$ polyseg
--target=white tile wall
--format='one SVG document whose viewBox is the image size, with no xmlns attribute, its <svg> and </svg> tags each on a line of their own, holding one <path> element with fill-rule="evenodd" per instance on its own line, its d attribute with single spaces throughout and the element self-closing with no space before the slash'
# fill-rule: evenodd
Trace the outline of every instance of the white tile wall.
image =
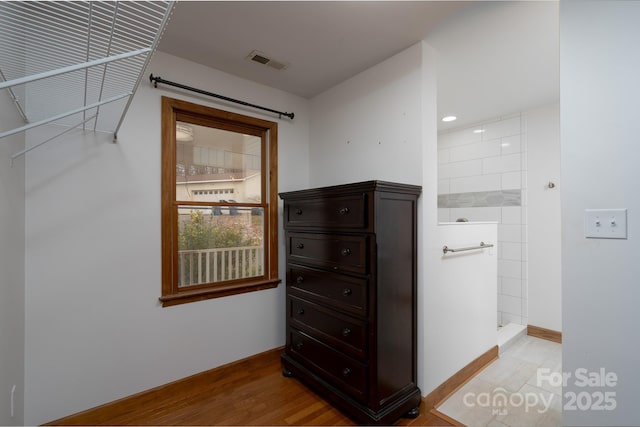
<svg viewBox="0 0 640 427">
<path fill-rule="evenodd" d="M 508 295 L 521 298 L 522 296 L 522 291 L 521 280 L 513 278 L 502 277 L 501 280 L 501 294 Z"/>
<path fill-rule="evenodd" d="M 522 244 L 520 243 L 505 242 L 501 242 L 500 246 L 501 248 L 500 257 L 504 260 L 516 260 L 521 261 L 523 256 L 522 251 Z"/>
<path fill-rule="evenodd" d="M 522 179 L 521 176 L 522 175 L 521 171 L 506 173 L 501 174 L 501 190 L 513 189 L 517 189 L 521 188 Z"/>
<path fill-rule="evenodd" d="M 518 206 L 512 207 L 501 207 L 502 213 L 502 224 L 515 224 L 522 225 L 522 208 Z"/>
<path fill-rule="evenodd" d="M 454 147 L 450 149 L 450 157 L 449 161 L 454 162 L 475 159 L 482 159 L 501 155 L 502 148 L 501 145 L 501 140 L 490 141 L 477 143 Z"/>
<path fill-rule="evenodd" d="M 498 261 L 498 270 L 500 271 L 503 278 L 513 278 L 522 279 L 522 260 L 511 260 L 503 259 Z"/>
<path fill-rule="evenodd" d="M 522 189 L 521 206 L 505 207 L 439 208 L 439 221 L 445 222 L 454 221 L 458 218 L 466 218 L 471 221 L 499 221 L 498 258 L 498 303 L 497 324 L 515 323 L 526 324 L 527 312 L 527 261 L 526 231 L 527 181 L 526 176 L 527 162 L 526 114 L 516 114 L 511 116 L 499 118 L 464 128 L 440 134 L 438 142 L 439 180 L 438 184 L 439 194 Z M 474 129 L 484 129 L 483 133 L 473 133 Z"/>
<path fill-rule="evenodd" d="M 521 165 L 522 153 L 517 153 L 515 154 L 510 154 L 493 157 L 487 157 L 482 160 L 483 167 L 482 165 L 483 174 L 487 174 L 511 172 L 518 172 L 522 170 Z"/>
<path fill-rule="evenodd" d="M 519 134 L 508 137 L 502 138 L 500 141 L 501 152 L 500 153 L 501 155 L 505 155 L 519 153 L 521 152 L 521 135 Z"/>
<path fill-rule="evenodd" d="M 450 193 L 484 192 L 499 189 L 501 184 L 501 174 L 488 174 L 486 175 L 475 176 L 456 178 L 450 178 Z"/>
<path fill-rule="evenodd" d="M 482 135 L 484 140 L 489 139 L 501 138 L 514 135 L 521 134 L 521 115 L 517 114 L 510 118 L 506 118 L 484 124 L 483 127 L 485 131 Z"/>
<path fill-rule="evenodd" d="M 445 163 L 439 165 L 439 179 L 454 178 L 468 176 L 478 176 L 482 175 L 482 160 L 473 160 L 469 161 Z"/>
<path fill-rule="evenodd" d="M 499 310 L 502 325 L 506 325 L 510 323 L 515 323 L 521 325 L 526 325 L 526 321 L 523 316 L 510 314 L 511 313 L 502 312 Z"/>
<path fill-rule="evenodd" d="M 500 294 L 498 301 L 498 310 L 507 313 L 518 316 L 521 315 L 522 309 L 522 300 L 521 298 L 503 294 Z"/>
<path fill-rule="evenodd" d="M 438 152 L 438 162 L 439 164 L 444 163 L 449 163 L 450 161 L 450 150 L 448 149 L 439 149 Z"/>
<path fill-rule="evenodd" d="M 440 179 L 438 182 L 438 194 L 449 194 L 450 192 L 450 179 Z"/>
<path fill-rule="evenodd" d="M 522 224 L 500 224 L 498 228 L 499 228 L 499 234 L 501 242 L 515 242 L 519 243 L 522 242 Z"/>
<path fill-rule="evenodd" d="M 451 217 L 450 213 L 451 209 L 447 208 L 438 208 L 438 218 L 439 222 L 451 222 L 455 220 L 456 219 L 452 220 Z"/>
<path fill-rule="evenodd" d="M 439 148 L 449 148 L 461 145 L 464 145 L 476 142 L 481 142 L 483 138 L 482 134 L 473 132 L 474 128 L 469 128 L 467 129 L 463 129 L 446 133 L 439 136 L 438 144 Z"/>
<path fill-rule="evenodd" d="M 452 217 L 454 222 L 458 218 L 466 218 L 472 221 L 499 221 L 501 214 L 501 208 L 497 207 L 473 207 L 469 208 L 450 208 L 451 217 Z"/>
</svg>

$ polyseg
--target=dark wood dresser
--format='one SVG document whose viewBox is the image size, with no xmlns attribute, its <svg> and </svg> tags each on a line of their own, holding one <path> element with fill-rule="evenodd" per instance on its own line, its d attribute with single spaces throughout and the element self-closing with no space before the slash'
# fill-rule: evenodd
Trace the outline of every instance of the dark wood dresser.
<svg viewBox="0 0 640 427">
<path fill-rule="evenodd" d="M 401 417 L 418 416 L 421 394 L 416 382 L 417 303 L 416 294 L 417 200 L 422 187 L 378 181 L 351 184 L 281 193 L 284 204 L 284 226 L 286 233 L 287 270 L 286 275 L 287 339 L 285 352 L 282 356 L 283 374 L 299 378 L 357 422 L 363 424 L 393 424 Z"/>
</svg>

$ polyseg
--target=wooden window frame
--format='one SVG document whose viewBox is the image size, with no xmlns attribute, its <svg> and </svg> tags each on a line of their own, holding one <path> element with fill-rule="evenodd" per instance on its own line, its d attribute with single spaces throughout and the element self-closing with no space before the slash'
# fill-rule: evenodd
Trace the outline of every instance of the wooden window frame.
<svg viewBox="0 0 640 427">
<path fill-rule="evenodd" d="M 159 298 L 163 307 L 278 287 L 281 281 L 278 277 L 277 174 L 277 142 L 278 130 L 277 123 L 162 96 L 162 174 L 161 196 L 162 214 L 161 224 L 162 230 L 162 294 Z M 261 201 L 264 206 L 264 236 L 265 262 L 264 275 L 260 277 L 243 279 L 178 288 L 178 230 L 177 223 L 178 205 L 186 205 L 183 201 L 176 201 L 176 121 L 181 121 L 229 130 L 251 128 L 257 133 L 267 133 L 267 147 L 262 152 L 263 175 L 262 183 L 265 199 Z M 193 206 L 198 206 L 198 202 L 192 202 Z"/>
</svg>

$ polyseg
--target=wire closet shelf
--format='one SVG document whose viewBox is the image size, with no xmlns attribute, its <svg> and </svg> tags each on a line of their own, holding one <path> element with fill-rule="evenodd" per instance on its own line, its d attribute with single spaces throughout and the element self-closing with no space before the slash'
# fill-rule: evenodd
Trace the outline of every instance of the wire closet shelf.
<svg viewBox="0 0 640 427">
<path fill-rule="evenodd" d="M 13 159 L 78 127 L 84 130 L 112 132 L 115 140 L 145 69 L 159 41 L 176 2 L 160 1 L 0 1 L 0 90 L 6 90 L 25 124 L 10 130 L 0 129 L 0 139 L 47 124 L 63 125 L 65 129 L 47 128 L 43 140 L 12 156 Z"/>
</svg>

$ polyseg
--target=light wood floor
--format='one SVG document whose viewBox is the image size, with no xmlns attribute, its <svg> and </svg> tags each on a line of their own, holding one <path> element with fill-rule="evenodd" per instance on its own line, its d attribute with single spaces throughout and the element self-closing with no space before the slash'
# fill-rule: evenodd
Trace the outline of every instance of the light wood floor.
<svg viewBox="0 0 640 427">
<path fill-rule="evenodd" d="M 308 389 L 296 379 L 282 377 L 279 356 L 283 350 L 277 349 L 219 368 L 77 414 L 52 422 L 47 425 L 208 425 L 247 426 L 268 425 L 273 426 L 302 425 L 355 425 L 351 420 Z M 397 425 L 434 426 L 462 425 L 435 411 L 426 411 L 423 402 L 420 416 L 414 419 L 401 419 Z"/>
</svg>

